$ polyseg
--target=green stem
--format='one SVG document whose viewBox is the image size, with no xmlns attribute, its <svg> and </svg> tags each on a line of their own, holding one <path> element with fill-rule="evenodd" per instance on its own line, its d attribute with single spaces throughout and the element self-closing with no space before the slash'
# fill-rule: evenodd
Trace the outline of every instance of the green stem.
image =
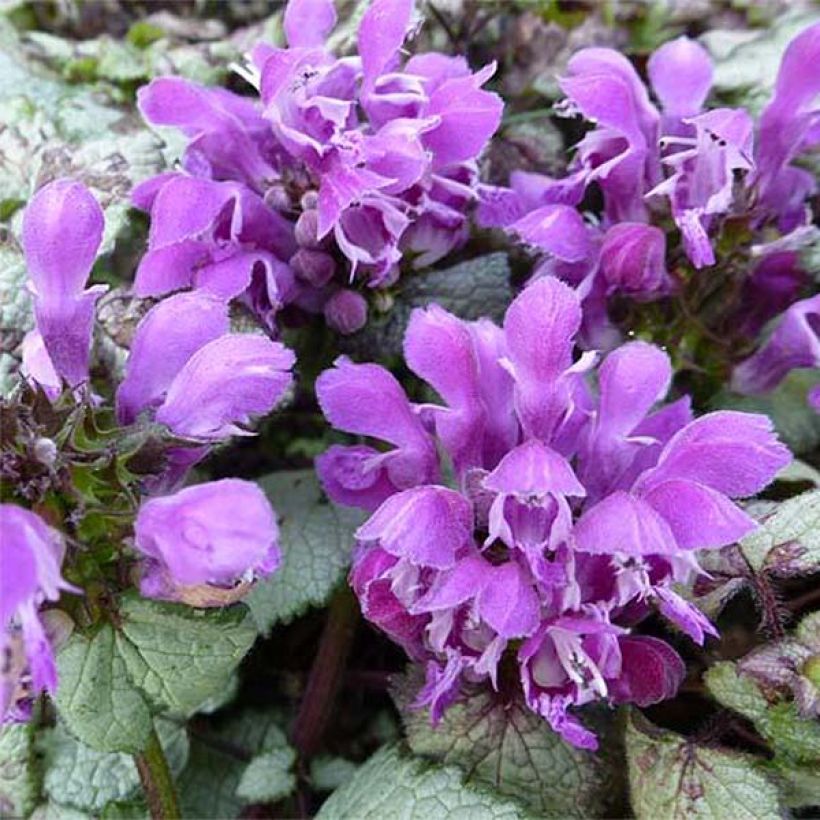
<svg viewBox="0 0 820 820">
<path fill-rule="evenodd" d="M 148 743 L 144 752 L 134 757 L 152 820 L 178 820 L 181 816 L 178 805 L 174 782 L 163 750 L 155 730 L 152 730 Z"/>
<path fill-rule="evenodd" d="M 305 693 L 292 732 L 292 740 L 303 759 L 310 758 L 319 748 L 327 725 L 333 713 L 335 701 L 343 678 L 343 673 L 356 630 L 359 615 L 357 602 L 349 588 L 345 586 L 336 593 L 331 601 L 319 647 L 311 669 Z"/>
</svg>

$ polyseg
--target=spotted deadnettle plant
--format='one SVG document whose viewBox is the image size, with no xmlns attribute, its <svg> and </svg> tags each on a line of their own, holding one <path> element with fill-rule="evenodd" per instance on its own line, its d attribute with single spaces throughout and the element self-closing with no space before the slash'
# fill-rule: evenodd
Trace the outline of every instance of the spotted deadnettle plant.
<svg viewBox="0 0 820 820">
<path fill-rule="evenodd" d="M 325 44 L 337 20 L 332 0 L 290 0 L 283 19 L 288 48 L 260 44 L 253 52 L 247 78 L 258 88 L 258 101 L 172 77 L 159 78 L 139 91 L 139 105 L 147 121 L 180 128 L 189 138 L 180 173 L 162 174 L 135 189 L 134 202 L 152 214 L 149 248 L 137 272 L 135 288 L 139 295 L 156 295 L 191 287 L 244 301 L 269 327 L 284 304 L 324 316 L 341 333 L 354 332 L 366 322 L 367 302 L 355 287 L 382 288 L 396 282 L 403 254 L 411 255 L 415 268 L 430 265 L 467 240 L 467 209 L 476 198 L 478 178 L 476 159 L 499 123 L 503 104 L 498 96 L 480 88 L 495 72 L 492 64 L 473 74 L 464 59 L 433 52 L 403 60 L 399 50 L 414 26 L 412 0 L 372 0 L 358 30 L 358 55 L 339 58 Z"/>
<path fill-rule="evenodd" d="M 130 505 L 146 494 L 135 514 L 134 549 L 141 557 L 141 591 L 148 597 L 190 601 L 190 587 L 224 590 L 272 573 L 280 563 L 276 515 L 261 490 L 252 482 L 230 479 L 197 485 L 168 495 L 212 446 L 234 435 L 246 434 L 250 418 L 270 412 L 292 382 L 293 352 L 266 336 L 230 333 L 225 296 L 205 289 L 176 294 L 153 306 L 136 329 L 124 377 L 116 392 L 115 409 L 123 439 L 145 427 L 167 431 L 163 467 L 142 478 L 131 476 Z M 104 399 L 91 393 L 89 369 L 95 302 L 101 287 L 84 288 L 102 237 L 104 217 L 98 204 L 84 185 L 60 179 L 39 190 L 27 208 L 23 223 L 23 245 L 34 294 L 36 327 L 23 345 L 23 371 L 30 384 L 41 387 L 51 402 L 61 402 L 67 386 L 75 403 L 104 413 Z M 2 677 L 2 720 L 28 719 L 31 695 L 56 689 L 57 678 L 52 649 L 37 612 L 43 604 L 58 600 L 61 589 L 83 594 L 60 577 L 64 548 L 63 536 L 31 512 L 13 503 L 0 506 L 0 583 L 2 587 L 2 628 L 0 644 L 5 659 Z M 219 605 L 226 600 L 198 594 L 197 605 Z"/>
<path fill-rule="evenodd" d="M 710 57 L 698 43 L 683 36 L 660 47 L 648 59 L 647 74 L 658 108 L 628 58 L 607 48 L 587 48 L 572 56 L 560 85 L 567 98 L 557 108 L 565 115 L 582 117 L 594 125 L 578 144 L 566 177 L 559 179 L 523 172 L 512 173 L 509 188 L 482 185 L 479 221 L 488 226 L 501 226 L 544 255 L 534 275 L 554 275 L 575 287 L 585 304 L 584 341 L 593 348 L 608 343 L 606 304 L 613 295 L 646 302 L 670 295 L 697 276 L 731 276 L 739 261 L 715 255 L 720 237 L 743 230 L 751 235 L 743 239 L 741 280 L 723 297 L 726 322 L 736 340 L 734 358 L 746 356 L 763 326 L 798 300 L 808 279 L 797 252 L 815 236 L 809 200 L 817 191 L 815 176 L 792 162 L 818 144 L 818 72 L 808 69 L 820 59 L 820 23 L 800 33 L 788 46 L 780 66 L 773 96 L 757 122 L 742 108 L 706 108 L 705 103 L 712 85 L 713 67 Z M 778 337 L 740 367 L 734 386 L 746 393 L 770 389 L 791 367 L 816 365 L 817 329 L 804 319 L 815 311 L 809 301 L 785 316 Z M 584 199 L 591 188 L 599 190 L 603 203 L 600 219 L 588 218 Z M 798 350 L 784 340 L 804 321 Z M 680 234 L 680 244 L 670 242 L 666 226 L 669 216 Z M 695 275 L 686 268 L 709 269 Z"/>
<path fill-rule="evenodd" d="M 505 685 L 512 667 L 527 703 L 570 743 L 594 749 L 597 739 L 570 711 L 592 701 L 654 703 L 674 694 L 684 675 L 684 664 L 667 642 L 638 633 L 639 622 L 655 610 L 698 643 L 717 632 L 707 618 L 674 590 L 700 573 L 696 551 L 722 547 L 746 535 L 756 524 L 733 500 L 757 494 L 791 458 L 765 416 L 723 411 L 693 419 L 687 396 L 662 406 L 673 373 L 665 352 L 638 341 L 616 348 L 599 363 L 594 352 L 574 357 L 574 343 L 583 318 L 578 294 L 552 277 L 537 280 L 511 303 L 502 328 L 489 321 L 465 322 L 435 305 L 413 312 L 404 345 L 407 366 L 437 392 L 444 404 L 412 404 L 394 377 L 382 367 L 341 359 L 317 381 L 317 394 L 325 415 L 335 428 L 382 443 L 334 446 L 316 460 L 317 471 L 331 499 L 373 513 L 359 529 L 350 580 L 366 616 L 426 667 L 426 682 L 416 701 L 438 719 L 466 681 Z"/>
</svg>

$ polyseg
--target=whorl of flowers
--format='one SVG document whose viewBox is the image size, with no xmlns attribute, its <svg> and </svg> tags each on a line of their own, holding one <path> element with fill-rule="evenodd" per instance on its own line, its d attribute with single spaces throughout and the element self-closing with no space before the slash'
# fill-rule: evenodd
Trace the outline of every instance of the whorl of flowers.
<svg viewBox="0 0 820 820">
<path fill-rule="evenodd" d="M 137 271 L 135 288 L 137 295 L 158 295 L 190 287 L 243 301 L 271 327 L 278 309 L 288 304 L 308 312 L 323 312 L 329 324 L 344 334 L 358 330 L 366 321 L 367 301 L 353 286 L 386 287 L 396 281 L 403 255 L 413 256 L 413 266 L 427 267 L 467 240 L 467 207 L 475 200 L 478 179 L 476 158 L 500 122 L 501 98 L 480 88 L 495 71 L 492 64 L 473 74 L 463 58 L 425 52 L 404 62 L 399 51 L 414 25 L 412 0 L 374 0 L 360 21 L 357 56 L 337 57 L 325 45 L 337 19 L 332 0 L 290 0 L 283 18 L 288 48 L 260 44 L 254 51 L 248 75 L 258 89 L 258 101 L 177 78 L 159 78 L 139 91 L 139 106 L 150 123 L 179 127 L 189 138 L 180 172 L 162 174 L 135 190 L 134 202 L 152 214 L 149 248 Z"/>
<path fill-rule="evenodd" d="M 567 98 L 557 107 L 563 115 L 578 115 L 595 125 L 578 144 L 566 177 L 560 179 L 514 171 L 508 188 L 483 186 L 479 220 L 485 225 L 502 227 L 545 254 L 535 275 L 553 274 L 577 288 L 585 303 L 585 341 L 594 348 L 605 340 L 607 298 L 616 294 L 641 301 L 658 300 L 679 288 L 683 260 L 696 269 L 707 269 L 720 263 L 714 250 L 726 224 L 742 225 L 753 237 L 739 304 L 730 321 L 747 349 L 765 323 L 797 301 L 808 276 L 798 262 L 798 249 L 814 236 L 809 198 L 818 192 L 815 176 L 791 163 L 820 142 L 817 98 L 820 93 L 820 73 L 812 69 L 820 59 L 820 24 L 814 24 L 794 38 L 783 55 L 772 98 L 756 123 L 744 108 L 706 108 L 705 103 L 712 86 L 713 68 L 710 57 L 698 43 L 684 36 L 664 44 L 650 56 L 647 69 L 651 91 L 660 104 L 659 110 L 628 58 L 607 48 L 586 48 L 572 56 L 560 85 Z M 745 393 L 771 389 L 792 367 L 820 365 L 818 323 L 799 318 L 817 314 L 810 300 L 785 317 L 778 338 L 740 367 L 734 386 Z M 585 220 L 585 197 L 593 184 L 600 192 L 604 203 L 599 221 Z M 664 224 L 669 214 L 681 235 L 681 248 L 668 249 Z"/>
<path fill-rule="evenodd" d="M 685 674 L 682 660 L 664 640 L 633 634 L 633 627 L 655 610 L 698 643 L 717 631 L 705 616 L 672 588 L 700 573 L 696 551 L 732 544 L 756 524 L 733 500 L 757 494 L 791 458 L 765 416 L 723 411 L 692 419 L 687 396 L 662 406 L 673 376 L 667 354 L 650 344 L 636 341 L 615 349 L 599 362 L 596 353 L 573 354 L 583 314 L 577 292 L 553 277 L 538 279 L 511 303 L 501 328 L 489 321 L 465 322 L 435 305 L 413 313 L 403 346 L 407 365 L 439 394 L 444 404 L 412 404 L 395 378 L 380 366 L 341 359 L 317 381 L 317 396 L 333 427 L 381 443 L 332 447 L 316 461 L 318 472 L 331 499 L 373 512 L 357 532 L 358 545 L 350 578 L 366 616 L 426 667 L 427 678 L 415 704 L 429 706 L 435 720 L 458 695 L 461 684 L 486 681 L 495 688 L 520 685 L 528 705 L 571 743 L 594 749 L 597 739 L 570 711 L 591 701 L 653 703 L 673 695 Z"/>
<path fill-rule="evenodd" d="M 226 588 L 272 573 L 279 564 L 278 530 L 274 513 L 261 490 L 252 482 L 230 479 L 193 486 L 171 494 L 193 464 L 205 456 L 213 444 L 244 431 L 251 417 L 268 413 L 290 385 L 294 355 L 280 343 L 263 336 L 229 333 L 227 305 L 217 294 L 197 291 L 177 294 L 155 305 L 138 324 L 123 378 L 116 393 L 116 416 L 121 425 L 156 425 L 166 429 L 173 443 L 166 448 L 164 468 L 142 481 L 141 492 L 147 496 L 136 513 L 134 547 L 141 560 L 141 590 L 147 596 L 183 601 L 194 586 Z M 89 369 L 95 302 L 105 286 L 85 287 L 103 235 L 104 217 L 99 205 L 84 185 L 70 180 L 57 180 L 38 191 L 25 211 L 22 239 L 34 298 L 36 325 L 23 344 L 23 371 L 31 385 L 41 388 L 51 401 L 57 401 L 67 386 L 78 404 L 101 406 L 103 399 L 92 392 Z M 67 583 L 60 575 L 66 552 L 65 538 L 34 513 L 12 503 L 0 505 L 0 586 L 2 590 L 0 649 L 6 659 L 0 678 L 2 721 L 28 719 L 32 699 L 42 690 L 54 692 L 58 680 L 51 645 L 38 608 L 59 598 L 61 589 L 82 595 L 82 590 Z"/>
</svg>

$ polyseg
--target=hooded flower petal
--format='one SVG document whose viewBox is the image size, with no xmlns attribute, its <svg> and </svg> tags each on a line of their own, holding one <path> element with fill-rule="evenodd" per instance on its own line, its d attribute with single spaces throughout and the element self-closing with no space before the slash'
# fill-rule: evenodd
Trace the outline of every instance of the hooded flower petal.
<svg viewBox="0 0 820 820">
<path fill-rule="evenodd" d="M 818 72 L 813 69 L 820 58 L 820 22 L 807 28 L 789 43 L 780 65 L 773 97 L 761 116 L 757 155 L 757 183 L 761 191 L 762 205 L 778 214 L 782 202 L 788 198 L 781 196 L 797 182 L 794 174 L 788 174 L 787 164 L 802 150 L 818 141 L 816 101 L 820 88 Z M 816 181 L 802 181 L 804 195 L 812 193 L 816 188 Z M 782 177 L 788 180 L 788 187 L 779 184 Z"/>
<path fill-rule="evenodd" d="M 292 352 L 279 343 L 257 335 L 226 334 L 200 347 L 186 363 L 171 382 L 164 401 L 156 413 L 156 421 L 167 425 L 176 435 L 208 441 L 216 440 L 244 432 L 240 425 L 248 424 L 252 416 L 268 413 L 291 384 L 292 378 L 290 371 L 295 358 Z"/>
<path fill-rule="evenodd" d="M 616 701 L 631 702 L 641 707 L 646 707 L 675 696 L 686 674 L 686 668 L 680 656 L 666 643 L 653 637 L 641 636 L 624 636 L 619 638 L 619 647 L 622 658 L 622 674 L 611 687 L 611 694 Z"/>
<path fill-rule="evenodd" d="M 250 574 L 267 575 L 278 567 L 280 559 L 276 518 L 269 502 L 259 487 L 252 482 L 235 479 L 227 479 L 189 487 L 169 496 L 154 498 L 142 503 L 135 522 L 135 548 L 149 559 L 149 573 L 158 572 L 169 576 L 173 584 L 188 586 L 202 584 L 231 586 Z"/>
<path fill-rule="evenodd" d="M 766 416 L 732 411 L 719 411 L 700 417 L 675 434 L 661 453 L 656 467 L 646 472 L 639 480 L 637 486 L 644 493 L 663 482 L 672 479 L 685 479 L 697 482 L 733 498 L 741 498 L 753 495 L 763 489 L 779 470 L 791 461 L 791 455 L 786 447 L 778 442 L 770 419 Z"/>
<path fill-rule="evenodd" d="M 209 342 L 228 333 L 229 325 L 226 305 L 221 301 L 204 293 L 192 292 L 177 294 L 165 299 L 150 310 L 139 324 L 132 342 L 124 376 L 117 391 L 117 413 L 119 421 L 125 424 L 133 422 L 141 410 L 160 403 L 175 377 L 195 352 Z"/>
<path fill-rule="evenodd" d="M 104 220 L 101 208 L 87 189 L 79 183 L 64 179 L 50 183 L 37 192 L 27 207 L 23 219 L 22 241 L 34 295 L 35 320 L 46 350 L 56 373 L 72 387 L 87 381 L 91 340 L 96 301 L 107 288 L 103 286 L 84 288 L 102 238 Z"/>
<path fill-rule="evenodd" d="M 314 47 L 323 46 L 326 39 L 336 24 L 336 12 L 333 0 L 290 0 L 286 6 L 285 11 L 283 25 L 288 44 L 292 47 Z"/>
<path fill-rule="evenodd" d="M 532 283 L 512 302 L 506 314 L 504 324 L 509 360 L 515 384 L 515 400 L 524 431 L 531 436 L 549 440 L 567 413 L 567 391 L 564 376 L 572 364 L 573 341 L 581 322 L 581 311 L 577 296 L 570 288 L 553 278 L 545 278 Z"/>
<path fill-rule="evenodd" d="M 34 195 L 25 211 L 22 230 L 22 239 L 29 275 L 38 301 L 47 306 L 77 297 L 82 294 L 102 240 L 104 221 L 102 210 L 92 195 L 81 183 L 68 179 L 60 179 L 43 187 Z"/>
<path fill-rule="evenodd" d="M 358 32 L 358 46 L 361 57 L 365 88 L 372 89 L 377 80 L 391 65 L 404 41 L 409 29 L 413 7 L 413 0 L 372 0 L 362 18 Z"/>
<path fill-rule="evenodd" d="M 732 387 L 739 392 L 749 394 L 763 393 L 774 389 L 788 374 L 791 370 L 799 368 L 820 367 L 820 295 L 793 304 L 786 310 L 770 337 L 758 351 L 735 368 L 732 379 Z"/>
<path fill-rule="evenodd" d="M 712 61 L 705 49 L 695 41 L 683 36 L 666 43 L 654 51 L 647 64 L 647 69 L 653 89 L 661 101 L 665 114 L 678 118 L 691 117 L 699 113 L 712 85 L 713 71 Z"/>
<path fill-rule="evenodd" d="M 611 227 L 606 234 L 600 249 L 601 271 L 610 292 L 622 292 L 637 299 L 653 299 L 668 293 L 672 288 L 672 281 L 667 272 L 665 263 L 666 247 L 665 234 L 658 228 L 645 224 L 624 222 Z"/>
<path fill-rule="evenodd" d="M 387 552 L 417 565 L 446 569 L 454 564 L 457 551 L 472 541 L 472 511 L 468 502 L 459 494 L 444 487 L 426 486 L 400 492 L 388 499 L 355 534 L 361 541 L 375 541 Z"/>
<path fill-rule="evenodd" d="M 397 488 L 402 489 L 437 479 L 438 472 L 433 442 L 413 410 L 401 386 L 388 371 L 377 365 L 357 365 L 344 358 L 340 358 L 333 369 L 324 372 L 316 382 L 317 397 L 325 415 L 334 426 L 349 433 L 368 436 L 393 444 L 399 449 L 384 456 L 390 477 Z"/>
<path fill-rule="evenodd" d="M 468 325 L 434 304 L 425 310 L 413 310 L 405 336 L 404 349 L 406 361 L 412 370 L 431 385 L 447 403 L 448 408 L 433 408 L 436 431 L 453 459 L 456 470 L 460 475 L 467 468 L 482 465 L 482 450 L 486 411 L 482 400 L 479 379 L 479 364 Z"/>
</svg>

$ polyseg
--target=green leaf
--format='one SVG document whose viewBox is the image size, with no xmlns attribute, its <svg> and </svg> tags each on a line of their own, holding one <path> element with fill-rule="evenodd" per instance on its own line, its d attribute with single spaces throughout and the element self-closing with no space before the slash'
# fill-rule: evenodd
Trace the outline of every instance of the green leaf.
<svg viewBox="0 0 820 820">
<path fill-rule="evenodd" d="M 727 661 L 716 663 L 704 674 L 704 682 L 711 693 L 721 704 L 738 712 L 753 721 L 759 719 L 765 715 L 769 707 L 769 703 L 753 679 L 748 676 L 739 674 L 734 663 Z"/>
<path fill-rule="evenodd" d="M 436 303 L 466 321 L 486 317 L 500 323 L 512 298 L 509 264 L 506 253 L 496 252 L 462 262 L 446 269 L 427 270 L 403 276 L 397 289 L 392 307 L 385 314 L 371 316 L 365 328 L 358 333 L 337 339 L 340 350 L 365 359 L 387 361 L 401 356 L 404 335 L 412 309 Z"/>
<path fill-rule="evenodd" d="M 540 817 L 584 817 L 604 815 L 607 799 L 611 797 L 612 785 L 611 773 L 602 757 L 568 745 L 539 717 L 519 703 L 506 704 L 488 693 L 479 693 L 449 708 L 440 724 L 432 728 L 427 713 L 403 709 L 408 742 L 413 752 L 443 763 L 458 765 L 473 780 L 489 787 L 500 794 L 522 800 L 533 813 Z"/>
<path fill-rule="evenodd" d="M 89 812 L 99 812 L 111 802 L 129 801 L 142 795 L 139 776 L 132 755 L 120 753 L 103 753 L 90 748 L 70 735 L 59 723 L 56 728 L 45 733 L 40 742 L 46 754 L 45 794 L 52 800 Z M 188 741 L 184 728 L 168 720 L 158 719 L 155 724 L 172 772 L 180 773 L 188 757 Z"/>
<path fill-rule="evenodd" d="M 820 490 L 812 490 L 782 502 L 761 519 L 761 526 L 740 542 L 740 548 L 754 571 L 759 572 L 765 569 L 777 575 L 789 577 L 809 574 L 820 570 Z"/>
<path fill-rule="evenodd" d="M 4 339 L 0 372 L 0 397 L 7 397 L 18 382 L 17 370 L 19 365 L 18 359 L 12 354 L 17 352 L 25 334 L 33 325 L 33 317 L 30 293 L 26 287 L 27 273 L 22 254 L 17 245 L 10 240 L 5 242 L 0 242 L 0 337 Z M 0 187 L 0 197 L 5 193 Z"/>
<path fill-rule="evenodd" d="M 246 599 L 261 632 L 268 632 L 274 624 L 291 621 L 310 607 L 322 605 L 335 587 L 343 578 L 349 563 L 354 540 L 353 533 L 364 517 L 360 511 L 335 506 L 326 499 L 313 470 L 274 473 L 263 478 L 258 482 L 268 496 L 279 518 L 280 540 L 283 556 L 282 565 L 270 578 L 257 583 Z"/>
<path fill-rule="evenodd" d="M 191 749 L 188 763 L 178 782 L 179 794 L 184 817 L 223 819 L 237 816 L 244 805 L 236 792 L 249 761 L 261 753 L 283 748 L 286 744 L 284 733 L 280 727 L 281 716 L 273 710 L 263 712 L 249 709 L 227 719 L 216 717 L 198 721 L 192 734 Z"/>
<path fill-rule="evenodd" d="M 405 820 L 451 820 L 456 817 L 465 820 L 494 820 L 529 817 L 517 804 L 477 785 L 463 783 L 463 774 L 457 767 L 432 765 L 415 757 L 403 755 L 396 746 L 382 749 L 361 766 L 351 780 L 331 795 L 317 814 L 317 820 L 383 820 L 387 818 L 401 818 Z"/>
<path fill-rule="evenodd" d="M 781 797 L 787 806 L 795 808 L 820 805 L 820 768 L 816 764 L 808 765 L 796 765 L 791 761 L 783 762 L 776 759 L 769 764 L 767 770 L 777 782 L 780 790 Z"/>
<path fill-rule="evenodd" d="M 122 626 L 117 636 L 118 647 L 131 679 L 155 704 L 181 714 L 192 713 L 203 702 L 217 695 L 229 686 L 232 673 L 251 646 L 256 636 L 255 625 L 248 609 L 242 604 L 221 609 L 197 609 L 181 604 L 164 603 L 141 598 L 134 594 L 125 596 L 121 605 Z"/>
<path fill-rule="evenodd" d="M 52 801 L 38 806 L 28 820 L 92 820 L 92 815 L 69 806 Z"/>
<path fill-rule="evenodd" d="M 40 774 L 34 749 L 34 724 L 11 724 L 0 725 L 0 817 L 27 817 L 38 802 L 40 789 Z"/>
<path fill-rule="evenodd" d="M 782 813 L 776 787 L 761 771 L 758 761 L 751 756 L 730 750 L 699 746 L 680 736 L 656 727 L 633 709 L 628 719 L 626 738 L 626 748 L 632 808 L 637 820 L 657 820 L 661 818 L 713 818 L 717 820 L 765 820 L 782 818 Z"/>
<path fill-rule="evenodd" d="M 316 791 L 333 791 L 346 783 L 352 778 L 359 767 L 357 763 L 341 757 L 326 755 L 322 755 L 312 759 L 310 766 L 310 783 Z"/>
<path fill-rule="evenodd" d="M 60 682 L 55 699 L 59 714 L 73 735 L 96 751 L 138 753 L 143 750 L 151 732 L 152 726 L 148 704 L 140 691 L 128 677 L 125 662 L 117 650 L 113 628 L 106 623 L 91 638 L 75 632 L 58 654 L 57 660 Z"/>
<path fill-rule="evenodd" d="M 240 778 L 236 793 L 239 798 L 249 803 L 262 802 L 275 802 L 287 796 L 295 789 L 296 783 L 295 776 L 291 770 L 296 758 L 294 750 L 288 746 L 257 756 L 250 762 Z"/>
<path fill-rule="evenodd" d="M 711 403 L 714 409 L 727 409 L 765 414 L 771 418 L 780 436 L 793 452 L 797 454 L 808 452 L 820 445 L 820 415 L 808 404 L 808 390 L 820 383 L 820 376 L 816 370 L 800 369 L 791 372 L 787 378 L 771 393 L 759 396 L 741 396 L 724 389 L 714 397 Z"/>
</svg>

